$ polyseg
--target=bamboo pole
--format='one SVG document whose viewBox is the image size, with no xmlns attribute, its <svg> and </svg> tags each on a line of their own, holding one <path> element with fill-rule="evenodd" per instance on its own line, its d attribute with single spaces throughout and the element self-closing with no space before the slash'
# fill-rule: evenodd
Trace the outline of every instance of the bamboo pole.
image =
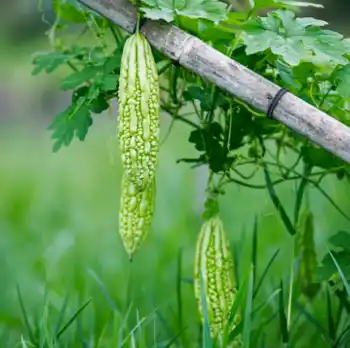
<svg viewBox="0 0 350 348">
<path fill-rule="evenodd" d="M 161 21 L 146 20 L 141 30 L 153 47 L 189 70 L 205 78 L 255 108 L 266 113 L 271 99 L 279 92 L 280 87 L 226 56 L 200 40 L 171 24 Z M 350 163 L 350 129 L 342 123 L 288 92 L 279 102 L 274 112 L 274 118 L 287 126 L 294 131 L 306 137 L 335 155 Z M 111 21 L 130 33 L 134 31 L 137 20 L 137 11 L 129 0 L 78 0 L 83 4 Z"/>
</svg>

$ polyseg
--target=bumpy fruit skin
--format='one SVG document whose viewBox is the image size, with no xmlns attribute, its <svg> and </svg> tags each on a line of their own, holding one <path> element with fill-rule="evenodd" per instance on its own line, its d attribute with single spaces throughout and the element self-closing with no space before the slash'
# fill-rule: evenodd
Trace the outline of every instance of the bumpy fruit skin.
<svg viewBox="0 0 350 348">
<path fill-rule="evenodd" d="M 233 259 L 230 252 L 229 245 L 223 226 L 222 222 L 219 217 L 216 215 L 204 222 L 198 237 L 196 248 L 195 267 L 194 281 L 195 283 L 195 294 L 202 319 L 204 319 L 202 308 L 203 308 L 201 297 L 202 292 L 201 287 L 203 286 L 205 292 L 209 318 L 209 322 L 212 336 L 220 336 L 227 322 L 235 297 L 237 291 L 234 279 Z M 238 315 L 234 320 L 234 324 L 238 324 L 239 318 Z M 202 276 L 203 284 L 201 281 Z"/>
<path fill-rule="evenodd" d="M 139 190 L 143 190 L 154 178 L 158 160 L 159 144 L 159 129 L 160 125 L 159 116 L 159 85 L 158 74 L 156 66 L 149 43 L 142 34 L 137 33 L 129 37 L 125 44 L 123 52 L 120 74 L 118 96 L 118 136 L 124 170 L 130 181 L 136 185 Z"/>
<path fill-rule="evenodd" d="M 134 253 L 138 249 L 145 239 L 151 226 L 155 205 L 155 196 L 156 190 L 155 179 L 142 191 L 138 190 L 135 184 L 129 181 L 127 176 L 124 173 L 122 180 L 121 196 L 119 216 L 119 231 L 125 248 L 131 260 Z"/>
<path fill-rule="evenodd" d="M 320 285 L 315 282 L 315 275 L 318 263 L 314 236 L 314 218 L 312 212 L 306 207 L 301 214 L 296 237 L 295 240 L 295 252 L 296 256 L 299 260 L 298 267 L 298 271 L 296 278 L 300 289 L 304 295 L 310 298 L 314 297 L 319 289 Z"/>
</svg>

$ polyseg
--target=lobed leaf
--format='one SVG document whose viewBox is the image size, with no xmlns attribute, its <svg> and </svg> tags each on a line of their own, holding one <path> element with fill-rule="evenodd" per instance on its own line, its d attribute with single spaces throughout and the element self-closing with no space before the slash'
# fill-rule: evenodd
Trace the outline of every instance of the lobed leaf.
<svg viewBox="0 0 350 348">
<path fill-rule="evenodd" d="M 161 19 L 170 22 L 174 20 L 177 15 L 193 18 L 203 18 L 217 23 L 227 18 L 226 11 L 226 4 L 216 0 L 189 0 L 185 1 L 181 0 L 143 0 L 141 9 L 146 17 L 155 20 Z"/>
<path fill-rule="evenodd" d="M 89 128 L 93 123 L 88 107 L 84 103 L 84 98 L 80 98 L 78 102 L 74 103 L 70 106 L 64 111 L 57 116 L 48 128 L 48 129 L 53 131 L 52 137 L 55 141 L 53 147 L 53 151 L 56 152 L 63 146 L 68 146 L 71 142 L 75 135 L 79 140 L 83 141 L 85 138 Z"/>
<path fill-rule="evenodd" d="M 242 26 L 244 31 L 242 38 L 246 46 L 246 52 L 248 55 L 269 50 L 275 55 L 282 58 L 285 62 L 292 66 L 296 66 L 302 62 L 311 62 L 316 65 L 332 65 L 337 64 L 344 65 L 348 63 L 347 59 L 344 57 L 348 51 L 348 45 L 343 39 L 342 35 L 333 31 L 319 29 L 323 26 L 327 24 L 327 22 L 310 17 L 300 18 L 296 18 L 293 12 L 286 10 L 277 10 L 268 13 L 266 17 L 260 17 L 251 20 Z"/>
</svg>

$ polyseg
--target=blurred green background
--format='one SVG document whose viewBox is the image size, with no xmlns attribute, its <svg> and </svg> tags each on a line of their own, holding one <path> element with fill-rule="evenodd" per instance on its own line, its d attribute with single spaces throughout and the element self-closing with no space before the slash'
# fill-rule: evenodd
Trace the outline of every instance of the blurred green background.
<svg viewBox="0 0 350 348">
<path fill-rule="evenodd" d="M 193 258 L 196 236 L 200 228 L 207 174 L 206 168 L 192 169 L 186 164 L 176 164 L 176 159 L 196 154 L 188 142 L 189 128 L 176 123 L 167 141 L 162 145 L 157 181 L 156 213 L 152 229 L 146 242 L 130 265 L 121 243 L 118 232 L 118 215 L 121 169 L 116 139 L 116 106 L 109 112 L 96 117 L 85 142 L 73 141 L 72 145 L 53 154 L 50 134 L 46 129 L 54 116 L 69 104 L 70 94 L 58 90 L 62 70 L 51 75 L 31 76 L 32 53 L 49 47 L 44 33 L 48 26 L 41 21 L 35 1 L 19 0 L 14 1 L 2 0 L 0 14 L 0 259 L 0 347 L 17 347 L 26 333 L 17 296 L 16 285 L 20 288 L 30 321 L 39 325 L 54 325 L 67 294 L 70 294 L 66 315 L 67 319 L 87 298 L 92 300 L 81 320 L 84 337 L 98 337 L 112 315 L 112 299 L 120 312 L 125 314 L 131 302 L 130 320 L 136 322 L 138 317 L 149 316 L 158 306 L 159 310 L 156 332 L 174 332 L 177 309 L 178 254 L 182 249 L 182 277 L 192 278 Z M 221 200 L 221 214 L 233 246 L 240 251 L 237 255 L 242 275 L 248 271 L 254 217 L 258 217 L 259 255 L 258 264 L 260 273 L 277 247 L 282 250 L 270 276 L 261 293 L 262 297 L 270 295 L 280 278 L 288 275 L 291 250 L 290 239 L 264 190 L 258 191 L 232 185 Z M 317 191 L 313 190 L 309 196 L 316 217 L 317 243 L 320 258 L 326 252 L 324 243 L 330 235 L 341 229 L 348 229 L 348 224 Z M 327 0 L 325 10 L 307 10 L 306 13 L 329 21 L 333 29 L 346 33 L 346 23 L 350 9 L 348 2 Z M 181 302 L 184 312 L 184 321 L 192 334 L 197 332 L 198 318 L 191 283 L 183 281 Z M 349 211 L 349 186 L 328 179 L 325 184 L 327 191 L 345 211 Z M 294 184 L 286 184 L 278 189 L 287 208 L 293 205 Z M 162 115 L 162 139 L 166 134 L 170 121 L 168 115 Z M 74 329 L 70 328 L 66 334 L 68 347 L 74 347 L 73 343 Z M 50 6 L 46 3 L 47 15 L 50 20 Z M 153 323 L 147 323 L 151 331 Z"/>
</svg>

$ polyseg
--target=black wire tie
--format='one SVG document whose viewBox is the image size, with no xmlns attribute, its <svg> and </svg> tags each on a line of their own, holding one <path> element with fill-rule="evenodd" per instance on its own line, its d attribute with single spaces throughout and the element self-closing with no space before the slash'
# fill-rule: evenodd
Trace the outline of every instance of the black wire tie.
<svg viewBox="0 0 350 348">
<path fill-rule="evenodd" d="M 281 88 L 276 94 L 274 98 L 271 101 L 268 108 L 267 113 L 267 117 L 271 119 L 273 119 L 273 113 L 278 103 L 281 99 L 288 91 L 289 90 L 285 88 Z"/>
</svg>

